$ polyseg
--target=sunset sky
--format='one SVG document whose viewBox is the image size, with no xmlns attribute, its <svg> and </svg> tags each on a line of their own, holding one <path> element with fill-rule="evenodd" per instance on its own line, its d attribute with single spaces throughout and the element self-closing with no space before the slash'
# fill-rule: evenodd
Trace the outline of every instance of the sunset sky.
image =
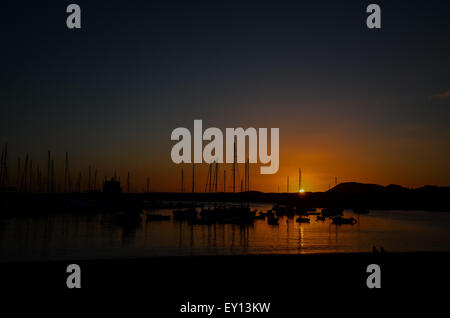
<svg viewBox="0 0 450 318">
<path fill-rule="evenodd" d="M 8 142 L 10 175 L 13 182 L 19 156 L 23 162 L 26 152 L 42 168 L 46 167 L 47 150 L 53 150 L 58 178 L 62 178 L 65 151 L 69 152 L 72 180 L 81 169 L 85 177 L 89 165 L 96 166 L 101 176 L 112 176 L 115 170 L 123 181 L 131 171 L 133 190 L 140 192 L 148 175 L 154 191 L 179 191 L 181 165 L 173 164 L 170 157 L 172 129 L 187 126 L 192 132 L 194 119 L 202 119 L 204 127 L 280 128 L 280 169 L 276 175 L 260 175 L 256 165 L 251 168 L 251 189 L 265 191 L 286 191 L 286 175 L 291 177 L 291 192 L 296 190 L 298 167 L 303 169 L 303 184 L 306 191 L 323 191 L 334 185 L 334 176 L 339 182 L 350 181 L 418 187 L 427 184 L 450 185 L 450 4 L 439 1 L 376 1 L 382 8 L 382 30 L 370 30 L 365 26 L 367 1 L 323 1 L 310 3 L 299 1 L 77 1 L 31 1 L 27 3 L 7 1 L 2 5 L 0 24 L 2 38 L 0 88 L 0 143 Z M 66 26 L 66 5 L 75 2 L 82 7 L 82 30 L 69 30 Z M 197 190 L 204 190 L 207 166 L 197 167 Z M 186 189 L 190 189 L 191 167 L 185 164 Z M 231 165 L 228 165 L 228 185 L 231 186 Z M 224 178 L 221 171 L 219 189 Z"/>
</svg>

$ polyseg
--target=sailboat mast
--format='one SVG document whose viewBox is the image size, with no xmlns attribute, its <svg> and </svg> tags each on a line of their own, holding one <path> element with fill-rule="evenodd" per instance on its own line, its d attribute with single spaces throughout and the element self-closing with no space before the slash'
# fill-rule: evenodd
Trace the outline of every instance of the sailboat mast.
<svg viewBox="0 0 450 318">
<path fill-rule="evenodd" d="M 64 187 L 63 191 L 66 192 L 68 191 L 68 152 L 66 152 L 65 161 L 64 179 Z"/>
<path fill-rule="evenodd" d="M 30 160 L 30 169 L 29 184 L 29 192 L 32 192 L 32 187 L 33 171 L 33 162 L 34 161 Z"/>
<path fill-rule="evenodd" d="M 128 172 L 127 175 L 127 193 L 130 193 L 130 172 Z"/>
<path fill-rule="evenodd" d="M 216 192 L 217 194 L 218 186 L 218 164 L 216 160 L 216 164 L 215 179 L 215 187 L 214 192 Z"/>
<path fill-rule="evenodd" d="M 224 174 L 223 189 L 224 194 L 226 191 L 226 171 L 224 168 Z"/>
<path fill-rule="evenodd" d="M 301 177 L 301 168 L 299 168 L 299 181 L 298 190 L 299 192 L 302 188 Z"/>
<path fill-rule="evenodd" d="M 96 167 L 94 170 L 94 179 L 93 190 L 96 191 L 97 189 L 97 173 L 98 171 Z M 69 176 L 69 183 L 70 181 L 70 174 Z"/>
<path fill-rule="evenodd" d="M 181 172 L 181 192 L 184 192 L 184 171 L 182 167 Z"/>
<path fill-rule="evenodd" d="M 195 191 L 195 180 L 194 182 L 195 173 L 194 169 L 195 165 L 196 164 L 192 163 L 192 193 L 196 192 Z"/>
<path fill-rule="evenodd" d="M 236 157 L 236 145 L 234 142 L 234 152 L 233 169 L 233 193 L 235 193 L 235 179 Z"/>
<path fill-rule="evenodd" d="M 289 176 L 287 176 L 287 193 L 289 193 Z"/>
<path fill-rule="evenodd" d="M 50 176 L 51 172 L 51 153 L 49 149 L 48 152 L 48 161 L 47 178 L 47 191 L 50 192 L 51 192 L 51 180 Z"/>
</svg>

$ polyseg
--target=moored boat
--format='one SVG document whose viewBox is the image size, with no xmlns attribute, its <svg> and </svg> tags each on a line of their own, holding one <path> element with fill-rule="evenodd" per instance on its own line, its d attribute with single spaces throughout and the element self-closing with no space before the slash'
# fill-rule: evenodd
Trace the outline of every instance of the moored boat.
<svg viewBox="0 0 450 318">
<path fill-rule="evenodd" d="M 341 216 L 343 215 L 343 209 L 339 208 L 323 208 L 321 212 L 322 216 L 328 217 Z"/>
<path fill-rule="evenodd" d="M 296 220 L 297 223 L 310 223 L 310 219 L 305 217 L 298 217 Z"/>
<path fill-rule="evenodd" d="M 348 218 L 340 217 L 342 216 L 332 217 L 332 223 L 337 225 L 348 224 L 353 225 L 357 223 L 357 221 L 356 219 L 352 217 Z"/>
<path fill-rule="evenodd" d="M 173 215 L 174 219 L 181 220 L 193 219 L 197 218 L 197 210 L 194 208 L 189 208 L 185 209 L 177 209 L 173 210 Z"/>
</svg>

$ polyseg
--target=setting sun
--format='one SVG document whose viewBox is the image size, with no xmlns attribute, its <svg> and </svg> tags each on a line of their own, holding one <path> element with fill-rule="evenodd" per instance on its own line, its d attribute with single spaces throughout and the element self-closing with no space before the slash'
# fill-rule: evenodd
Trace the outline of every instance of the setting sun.
<svg viewBox="0 0 450 318">
<path fill-rule="evenodd" d="M 304 193 L 304 189 L 300 189 L 299 191 L 300 193 Z"/>
</svg>

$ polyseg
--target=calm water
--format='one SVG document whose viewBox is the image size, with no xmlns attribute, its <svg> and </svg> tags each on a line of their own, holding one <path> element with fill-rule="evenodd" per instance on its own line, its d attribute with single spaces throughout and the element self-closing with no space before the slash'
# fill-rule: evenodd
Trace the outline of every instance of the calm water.
<svg viewBox="0 0 450 318">
<path fill-rule="evenodd" d="M 367 215 L 358 216 L 345 209 L 345 217 L 353 216 L 360 221 L 355 225 L 333 225 L 328 221 L 316 223 L 315 216 L 311 216 L 311 224 L 300 224 L 291 219 L 288 223 L 286 217 L 280 219 L 279 226 L 268 225 L 266 220 L 255 220 L 254 225 L 245 227 L 237 225 L 220 224 L 214 225 L 190 225 L 186 222 L 172 221 L 158 221 L 146 222 L 144 216 L 142 224 L 133 229 L 126 229 L 111 222 L 111 216 L 93 215 L 55 215 L 36 218 L 12 218 L 0 220 L 0 261 L 118 258 L 158 256 L 281 253 L 286 254 L 350 252 L 370 252 L 373 246 L 383 247 L 388 251 L 450 251 L 450 213 L 444 213 L 420 211 L 372 211 Z M 264 211 L 272 207 L 267 204 L 253 204 L 252 208 Z M 171 210 L 161 210 L 157 213 L 171 215 Z"/>
</svg>

